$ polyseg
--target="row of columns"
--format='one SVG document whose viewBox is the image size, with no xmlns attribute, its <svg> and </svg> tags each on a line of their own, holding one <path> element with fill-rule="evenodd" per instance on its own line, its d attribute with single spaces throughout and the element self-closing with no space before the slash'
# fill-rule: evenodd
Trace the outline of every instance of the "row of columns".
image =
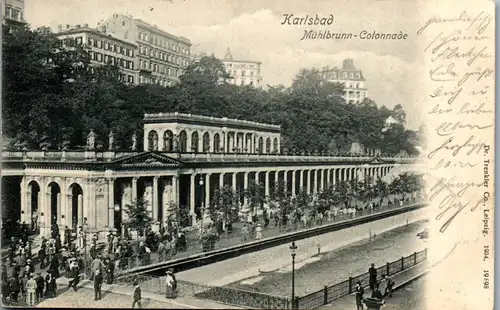
<svg viewBox="0 0 500 310">
<path fill-rule="evenodd" d="M 208 134 L 209 147 L 207 152 L 214 153 L 234 153 L 233 149 L 238 148 L 240 153 L 261 153 L 265 154 L 280 151 L 280 139 L 279 135 L 265 135 L 252 132 L 246 132 L 226 131 L 218 132 L 204 131 L 204 132 L 181 130 L 186 136 L 186 151 L 193 152 L 193 133 L 197 132 L 198 140 L 196 144 L 198 152 L 204 152 L 204 135 Z M 144 151 L 152 150 L 161 151 L 168 151 L 167 140 L 173 146 L 173 140 L 177 134 L 177 130 L 153 130 L 147 132 L 144 137 Z M 150 135 L 152 132 L 156 133 L 156 141 L 150 141 Z M 218 145 L 219 149 L 215 149 L 215 136 L 218 135 L 219 144 Z M 268 151 L 266 146 L 268 138 L 270 146 Z"/>
<path fill-rule="evenodd" d="M 88 179 L 81 179 L 67 186 L 66 180 L 55 181 L 48 178 L 42 178 L 36 181 L 39 188 L 38 196 L 36 202 L 38 206 L 38 221 L 42 235 L 49 235 L 52 215 L 52 196 L 51 186 L 59 186 L 59 191 L 54 191 L 57 208 L 57 223 L 61 226 L 72 226 L 74 216 L 78 218 L 77 226 L 83 226 L 85 217 L 89 229 L 101 230 L 115 226 L 115 206 L 119 205 L 122 221 L 126 220 L 125 205 L 130 203 L 138 197 L 138 180 L 144 181 L 144 197 L 149 203 L 148 207 L 154 220 L 159 220 L 164 223 L 168 216 L 168 205 L 172 202 L 179 208 L 179 176 L 174 173 L 161 176 L 141 177 L 111 177 Z M 297 196 L 297 177 L 300 177 L 299 188 L 305 188 L 308 194 L 314 194 L 328 186 L 336 184 L 337 180 L 346 180 L 361 179 L 366 176 L 376 178 L 384 177 L 394 166 L 365 167 L 361 166 L 333 167 L 332 168 L 314 167 L 298 169 L 286 168 L 287 169 L 250 170 L 230 171 L 219 173 L 219 187 L 224 187 L 224 174 L 231 174 L 233 191 L 237 189 L 237 173 L 243 173 L 243 189 L 248 189 L 250 174 L 252 172 L 256 183 L 260 183 L 260 175 L 264 172 L 264 194 L 269 197 L 271 172 L 274 172 L 274 183 L 277 184 L 281 174 L 285 183 L 291 182 L 291 196 Z M 203 180 L 205 194 L 203 198 L 206 207 L 210 204 L 211 183 L 210 178 L 212 172 L 205 173 L 201 171 L 190 175 L 190 188 L 188 201 L 193 225 L 196 219 L 195 207 L 196 199 L 196 180 Z M 30 223 L 32 214 L 32 191 L 37 189 L 31 183 L 24 178 L 21 182 L 21 222 Z M 159 216 L 160 207 L 163 210 L 161 220 Z M 120 190 L 115 191 L 115 186 L 121 186 Z M 121 192 L 121 196 L 114 195 Z M 245 204 L 249 203 L 245 197 Z"/>
<path fill-rule="evenodd" d="M 370 177 L 378 179 L 388 174 L 393 167 L 392 166 L 366 167 L 330 168 L 300 169 L 268 170 L 266 171 L 254 171 L 255 183 L 260 183 L 259 173 L 265 173 L 264 178 L 264 184 L 265 196 L 270 196 L 270 174 L 274 171 L 274 184 L 278 183 L 280 173 L 283 173 L 283 179 L 286 184 L 288 183 L 288 173 L 291 172 L 291 196 L 296 197 L 296 181 L 297 173 L 301 172 L 300 181 L 300 188 L 305 188 L 308 194 L 316 194 L 320 191 L 324 190 L 325 186 L 335 185 L 339 181 L 350 181 L 354 179 L 362 179 L 366 177 Z M 190 177 L 190 212 L 193 217 L 193 225 L 195 221 L 194 217 L 195 211 L 195 196 L 196 176 L 203 181 L 205 195 L 203 204 L 207 207 L 210 203 L 210 194 L 211 190 L 210 177 L 213 173 L 201 173 L 197 174 L 193 173 Z M 231 184 L 233 191 L 237 190 L 237 172 L 221 172 L 219 175 L 219 188 L 224 187 L 224 175 L 228 173 L 232 175 L 232 180 Z M 249 175 L 253 171 L 244 171 L 243 186 L 243 190 L 248 189 L 249 179 Z M 244 205 L 248 204 L 246 196 L 244 199 Z M 313 176 L 313 183 L 311 183 L 311 171 Z M 311 193 L 311 184 L 314 184 L 314 186 Z M 317 182 L 319 177 L 322 182 Z M 359 171 L 362 175 L 358 175 Z M 289 190 L 285 187 L 285 191 Z"/>
</svg>

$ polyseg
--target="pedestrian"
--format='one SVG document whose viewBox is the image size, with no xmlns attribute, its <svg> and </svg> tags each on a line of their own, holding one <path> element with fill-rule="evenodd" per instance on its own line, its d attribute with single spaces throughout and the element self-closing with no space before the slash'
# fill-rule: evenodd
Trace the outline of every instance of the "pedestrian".
<svg viewBox="0 0 500 310">
<path fill-rule="evenodd" d="M 94 293 L 95 299 L 93 300 L 100 300 L 102 296 L 101 291 L 103 279 L 101 272 L 98 269 L 95 273 L 94 278 Z"/>
<path fill-rule="evenodd" d="M 249 231 L 246 223 L 245 223 L 242 228 L 241 231 L 242 237 L 241 235 L 242 241 L 242 242 L 246 242 L 248 237 Z"/>
<path fill-rule="evenodd" d="M 59 273 L 59 261 L 57 256 L 55 255 L 53 255 L 51 259 L 50 266 L 49 264 L 49 269 L 52 270 L 53 275 L 55 278 L 59 278 L 60 274 Z"/>
<path fill-rule="evenodd" d="M 114 269 L 115 265 L 113 261 L 108 258 L 107 261 L 106 268 L 107 280 L 107 284 L 111 285 L 112 283 L 113 285 L 114 275 Z"/>
<path fill-rule="evenodd" d="M 377 282 L 377 269 L 376 269 L 374 264 L 372 262 L 371 266 L 368 271 L 369 273 L 369 283 L 370 289 L 373 291 L 375 289 Z"/>
<path fill-rule="evenodd" d="M 93 278 L 96 272 L 104 269 L 104 266 L 100 258 L 99 257 L 95 257 L 92 262 L 91 265 L 91 270 L 92 274 L 91 275 L 90 280 L 93 280 Z"/>
<path fill-rule="evenodd" d="M 132 308 L 135 308 L 136 303 L 138 306 L 138 308 L 142 308 L 141 303 L 141 289 L 139 285 L 138 286 L 138 281 L 135 279 L 133 283 L 134 289 L 134 295 L 133 299 Z"/>
<path fill-rule="evenodd" d="M 256 240 L 258 240 L 262 239 L 262 230 L 263 230 L 260 223 L 258 223 L 256 229 Z"/>
<path fill-rule="evenodd" d="M 166 298 L 171 299 L 177 297 L 177 282 L 174 274 L 172 269 L 170 269 L 167 271 L 167 275 L 165 279 L 166 285 Z"/>
<path fill-rule="evenodd" d="M 382 294 L 378 288 L 379 287 L 375 287 L 375 290 L 373 292 L 371 297 L 374 298 L 381 300 L 383 299 L 383 295 Z"/>
<path fill-rule="evenodd" d="M 164 261 L 165 251 L 165 245 L 163 241 L 162 240 L 159 244 L 158 249 L 158 262 L 162 262 Z"/>
<path fill-rule="evenodd" d="M 355 289 L 355 293 L 357 310 L 363 310 L 363 305 L 362 300 L 363 302 L 364 289 L 360 281 L 357 281 L 357 283 Z"/>
<path fill-rule="evenodd" d="M 392 289 L 394 285 L 394 282 L 391 277 L 387 276 L 384 274 L 382 277 L 381 284 L 382 282 L 384 286 L 385 284 L 385 288 L 384 290 L 382 285 L 380 288 L 380 290 L 384 297 L 392 297 Z"/>
<path fill-rule="evenodd" d="M 44 269 L 45 268 L 45 264 L 46 256 L 45 258 L 46 252 L 46 246 L 43 242 L 42 245 L 39 251 L 38 252 L 38 258 L 40 262 L 40 269 Z"/>
<path fill-rule="evenodd" d="M 38 272 L 35 280 L 37 285 L 36 292 L 37 301 L 39 302 L 42 300 L 44 291 L 45 282 L 43 277 L 42 277 L 40 272 Z"/>
<path fill-rule="evenodd" d="M 22 284 L 20 280 L 16 275 L 15 277 L 11 278 L 10 282 L 10 286 L 11 300 L 16 301 L 18 300 L 19 295 L 21 291 L 21 286 Z"/>
<path fill-rule="evenodd" d="M 4 299 L 4 300 L 10 297 L 10 284 L 8 280 L 6 281 L 2 280 L 1 283 L 1 291 L 2 299 Z"/>
<path fill-rule="evenodd" d="M 28 275 L 29 278 L 26 284 L 27 298 L 26 300 L 28 305 L 30 306 L 34 306 L 36 302 L 37 286 L 37 284 L 32 275 Z"/>
<path fill-rule="evenodd" d="M 382 274 L 382 278 L 378 283 L 378 288 L 383 296 L 385 297 L 387 290 L 388 284 L 388 280 L 386 278 L 385 274 Z"/>
<path fill-rule="evenodd" d="M 76 259 L 74 259 L 70 264 L 70 270 L 72 271 L 72 275 L 73 279 L 69 281 L 68 286 L 68 288 L 73 287 L 73 291 L 77 291 L 77 286 L 79 282 L 79 269 L 78 264 L 76 261 Z"/>
</svg>

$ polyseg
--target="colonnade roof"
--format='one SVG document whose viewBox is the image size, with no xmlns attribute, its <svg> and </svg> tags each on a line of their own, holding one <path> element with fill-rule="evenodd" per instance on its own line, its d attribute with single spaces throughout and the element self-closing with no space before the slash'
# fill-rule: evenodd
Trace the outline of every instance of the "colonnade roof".
<svg viewBox="0 0 500 310">
<path fill-rule="evenodd" d="M 189 114 L 175 112 L 173 113 L 155 113 L 151 114 L 147 113 L 144 116 L 144 124 L 161 123 L 179 123 L 205 125 L 216 127 L 227 127 L 228 129 L 232 129 L 236 128 L 262 131 L 280 133 L 281 129 L 281 126 L 277 125 L 255 122 L 246 120 L 232 119 L 224 117 L 222 118 L 199 115 Z"/>
<path fill-rule="evenodd" d="M 401 158 L 354 156 L 350 157 L 324 156 L 309 156 L 262 154 L 215 154 L 193 153 L 141 152 L 106 152 L 84 151 L 56 151 L 52 152 L 46 151 L 3 151 L 4 168 L 20 166 L 37 166 L 42 167 L 47 166 L 86 167 L 91 170 L 96 169 L 109 168 L 114 169 L 135 167 L 139 169 L 156 168 L 189 168 L 217 166 L 221 167 L 264 166 L 280 166 L 284 165 L 291 166 L 332 165 L 370 165 L 399 163 L 406 164 L 419 162 L 418 158 Z"/>
</svg>

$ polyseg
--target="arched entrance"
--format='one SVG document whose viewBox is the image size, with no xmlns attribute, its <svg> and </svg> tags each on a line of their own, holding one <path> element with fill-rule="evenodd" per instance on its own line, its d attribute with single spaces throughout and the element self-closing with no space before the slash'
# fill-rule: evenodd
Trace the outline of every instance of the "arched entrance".
<svg viewBox="0 0 500 310">
<path fill-rule="evenodd" d="M 35 234 L 39 234 L 40 232 L 39 222 L 40 214 L 40 208 L 39 204 L 41 196 L 40 195 L 40 188 L 39 184 L 35 181 L 31 181 L 28 185 L 28 203 L 31 208 L 28 207 L 28 210 L 31 209 L 31 214 L 29 218 L 29 221 L 31 229 Z"/>
<path fill-rule="evenodd" d="M 60 217 L 61 213 L 61 190 L 58 184 L 54 182 L 50 182 L 48 186 L 49 187 L 50 199 L 50 212 L 48 212 L 50 216 L 50 225 L 58 224 L 62 224 L 57 222 L 59 217 Z"/>
<path fill-rule="evenodd" d="M 77 183 L 73 183 L 69 188 L 69 192 L 70 208 L 68 216 L 72 217 L 67 221 L 72 227 L 73 231 L 77 231 L 77 227 L 83 224 L 83 190 L 81 186 Z"/>
</svg>

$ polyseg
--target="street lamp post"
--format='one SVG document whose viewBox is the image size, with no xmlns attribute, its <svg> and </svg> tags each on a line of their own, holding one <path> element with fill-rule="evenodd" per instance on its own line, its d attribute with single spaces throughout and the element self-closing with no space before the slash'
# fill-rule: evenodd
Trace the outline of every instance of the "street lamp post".
<svg viewBox="0 0 500 310">
<path fill-rule="evenodd" d="M 205 196 L 204 189 L 204 185 L 203 176 L 202 174 L 200 179 L 199 184 L 201 188 L 201 200 L 202 198 L 201 205 L 202 208 L 201 213 L 201 220 L 200 235 L 202 234 L 203 230 L 203 222 L 205 210 L 205 199 L 204 194 Z"/>
<path fill-rule="evenodd" d="M 293 241 L 290 247 L 290 248 L 292 260 L 292 309 L 295 309 L 295 273 L 295 260 L 296 252 L 298 247 L 297 247 Z"/>
</svg>

